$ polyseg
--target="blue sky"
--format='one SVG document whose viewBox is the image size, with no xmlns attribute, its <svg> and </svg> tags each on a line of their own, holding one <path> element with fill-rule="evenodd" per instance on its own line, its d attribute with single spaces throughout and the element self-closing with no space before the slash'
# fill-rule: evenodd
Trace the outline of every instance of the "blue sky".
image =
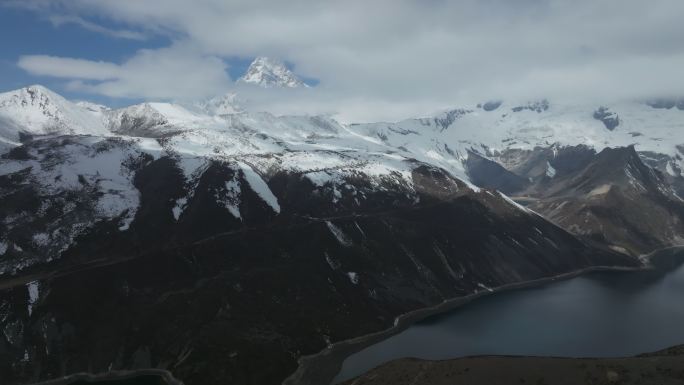
<svg viewBox="0 0 684 385">
<path fill-rule="evenodd" d="M 43 84 L 69 97 L 93 100 L 116 106 L 139 100 L 193 100 L 232 91 L 246 97 L 261 110 L 285 114 L 332 114 L 356 121 L 395 120 L 493 99 L 521 101 L 569 99 L 605 103 L 620 100 L 684 95 L 684 45 L 683 0 L 574 0 L 456 0 L 353 0 L 341 1 L 295 0 L 0 0 L 0 89 L 7 90 L 34 83 Z M 243 89 L 234 83 L 255 56 L 266 56 L 284 61 L 299 76 L 318 85 L 305 91 Z"/>
<path fill-rule="evenodd" d="M 40 14 L 27 10 L 15 8 L 0 8 L 0 34 L 2 40 L 0 52 L 0 90 L 6 91 L 32 84 L 42 84 L 68 97 L 94 100 L 110 104 L 127 103 L 127 100 L 118 100 L 100 95 L 83 94 L 66 89 L 64 79 L 32 75 L 17 66 L 17 62 L 20 56 L 38 54 L 74 57 L 86 57 L 94 60 L 113 61 L 118 62 L 134 54 L 139 48 L 160 47 L 169 44 L 168 38 L 157 37 L 143 41 L 111 37 L 104 34 L 88 31 L 74 24 L 67 24 L 56 26 Z"/>
</svg>

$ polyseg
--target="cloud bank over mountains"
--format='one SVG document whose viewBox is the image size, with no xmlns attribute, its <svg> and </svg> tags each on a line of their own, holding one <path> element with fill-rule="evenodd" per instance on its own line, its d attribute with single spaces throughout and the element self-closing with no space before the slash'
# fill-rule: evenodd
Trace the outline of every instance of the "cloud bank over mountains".
<svg viewBox="0 0 684 385">
<path fill-rule="evenodd" d="M 684 77 L 679 75 L 684 64 L 684 25 L 681 21 L 684 3 L 678 0 L 622 1 L 499 0 L 425 1 L 392 0 L 335 2 L 306 0 L 284 1 L 164 0 L 104 0 L 96 2 L 84 0 L 10 0 L 7 6 L 26 8 L 57 22 L 77 24 L 90 31 L 141 41 L 150 36 L 164 36 L 171 42 L 165 47 L 139 50 L 120 62 L 105 62 L 85 57 L 61 57 L 27 52 L 16 65 L 34 75 L 62 78 L 72 89 L 113 97 L 161 99 L 189 99 L 236 91 L 263 108 L 279 113 L 323 113 L 336 115 L 345 120 L 389 120 L 428 113 L 460 103 L 496 98 L 534 99 L 538 98 L 606 100 L 684 95 Z M 303 90 L 262 90 L 239 85 L 226 72 L 232 57 L 251 58 L 263 55 L 292 63 L 296 75 L 319 80 L 318 86 Z M 107 20 L 121 29 L 97 25 L 95 20 Z"/>
</svg>

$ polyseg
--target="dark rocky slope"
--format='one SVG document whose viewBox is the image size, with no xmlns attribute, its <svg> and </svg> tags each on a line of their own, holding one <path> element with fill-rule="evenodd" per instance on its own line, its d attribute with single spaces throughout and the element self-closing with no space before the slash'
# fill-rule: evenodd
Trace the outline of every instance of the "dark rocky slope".
<svg viewBox="0 0 684 385">
<path fill-rule="evenodd" d="M 507 194 L 522 191 L 529 187 L 532 183 L 527 178 L 518 175 L 508 170 L 499 164 L 484 157 L 473 151 L 469 151 L 465 166 L 471 182 L 480 187 L 497 190 Z"/>
<path fill-rule="evenodd" d="M 319 188 L 300 174 L 276 170 L 263 176 L 280 203 L 279 214 L 248 185 L 244 171 L 232 160 L 212 160 L 193 183 L 188 183 L 172 155 L 152 159 L 132 150 L 127 163 L 141 202 L 129 227 L 122 227 L 120 218 L 98 220 L 62 253 L 62 258 L 30 266 L 0 279 L 0 376 L 6 384 L 28 383 L 76 373 L 153 367 L 168 369 L 186 384 L 278 384 L 296 369 L 298 357 L 322 350 L 327 344 L 390 327 L 399 314 L 508 283 L 541 278 L 597 265 L 637 266 L 638 261 L 610 250 L 592 247 L 537 215 L 521 209 L 497 193 L 485 190 L 475 192 L 443 170 L 416 162 L 412 173 L 413 187 L 393 183 L 371 184 L 361 172 L 346 178 L 345 183 L 355 188 L 341 193 L 331 188 Z M 81 201 L 84 207 L 74 212 L 87 217 L 92 215 L 89 184 L 85 179 L 79 196 L 43 196 L 20 171 L 0 178 L 4 218 L 40 210 L 39 200 L 47 198 L 57 206 Z M 238 220 L 215 196 L 231 180 L 243 185 Z M 14 229 L 13 241 L 60 218 L 59 210 L 21 222 L 23 232 Z M 182 196 L 188 196 L 187 206 L 177 219 L 172 215 L 175 202 Z M 15 251 L 6 258 L 21 258 L 24 253 L 40 253 L 40 249 Z"/>
</svg>

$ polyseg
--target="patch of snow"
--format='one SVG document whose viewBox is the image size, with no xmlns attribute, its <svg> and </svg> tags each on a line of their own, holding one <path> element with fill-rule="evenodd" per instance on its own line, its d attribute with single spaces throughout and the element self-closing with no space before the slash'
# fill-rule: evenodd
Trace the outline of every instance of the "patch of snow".
<svg viewBox="0 0 684 385">
<path fill-rule="evenodd" d="M 532 213 L 532 211 L 516 202 L 512 199 L 499 191 L 497 191 L 498 195 L 505 200 L 510 204 L 515 207 L 527 213 Z"/>
<path fill-rule="evenodd" d="M 356 285 L 359 283 L 359 278 L 357 273 L 355 272 L 348 272 L 347 274 L 351 282 L 352 283 Z"/>
<path fill-rule="evenodd" d="M 129 229 L 131 224 L 133 220 L 133 216 L 127 216 L 123 218 L 123 219 L 120 223 L 119 227 L 118 228 L 119 231 L 125 231 Z"/>
<path fill-rule="evenodd" d="M 621 253 L 629 255 L 630 253 L 627 249 L 621 246 L 615 245 L 609 245 L 609 248 L 620 253 Z"/>
<path fill-rule="evenodd" d="M 0 242 L 0 255 L 4 255 L 6 252 L 8 248 L 8 244 L 5 242 Z"/>
<path fill-rule="evenodd" d="M 216 200 L 220 203 L 236 218 L 242 220 L 241 213 L 239 208 L 241 201 L 241 186 L 236 174 L 233 179 L 225 182 L 225 191 L 221 194 L 216 196 Z"/>
<path fill-rule="evenodd" d="M 628 178 L 631 185 L 638 190 L 643 192 L 647 191 L 647 190 L 639 180 L 633 176 L 632 172 L 630 170 L 631 166 L 628 165 L 624 170 L 625 174 Z"/>
<path fill-rule="evenodd" d="M 444 157 L 437 152 L 433 150 L 429 150 L 424 154 L 428 157 L 439 161 L 444 160 Z"/>
<path fill-rule="evenodd" d="M 355 226 L 364 238 L 366 238 L 366 234 L 365 233 L 356 221 L 354 222 Z"/>
<path fill-rule="evenodd" d="M 209 166 L 210 162 L 206 158 L 186 154 L 182 154 L 176 158 L 176 165 L 182 170 L 184 177 L 188 196 L 177 199 L 174 209 L 174 216 L 177 221 L 187 206 L 187 202 L 193 197 L 200 180 L 200 178 Z"/>
<path fill-rule="evenodd" d="M 326 261 L 332 270 L 336 270 L 340 268 L 341 267 L 340 263 L 336 261 L 326 252 L 324 252 L 324 254 Z"/>
<path fill-rule="evenodd" d="M 492 292 L 493 292 L 493 288 L 492 290 L 491 288 L 487 286 L 482 283 L 477 283 L 477 286 L 487 291 Z"/>
<path fill-rule="evenodd" d="M 670 175 L 675 177 L 680 175 L 679 173 L 674 170 L 672 166 L 672 162 L 667 162 L 666 167 L 666 172 Z"/>
<path fill-rule="evenodd" d="M 341 192 L 337 189 L 337 186 L 333 186 L 333 203 L 337 203 L 342 197 L 342 196 Z"/>
<path fill-rule="evenodd" d="M 141 151 L 153 156 L 156 160 L 161 155 L 163 151 L 163 147 L 162 147 L 157 140 L 150 138 L 134 138 L 135 142 Z"/>
<path fill-rule="evenodd" d="M 310 180 L 312 183 L 318 187 L 322 187 L 327 184 L 332 182 L 339 181 L 339 175 L 332 175 L 324 170 L 320 171 L 312 172 L 305 174 L 306 178 Z"/>
<path fill-rule="evenodd" d="M 467 187 L 471 190 L 476 193 L 480 193 L 482 190 L 481 188 L 475 185 L 468 180 L 467 179 L 461 180 L 466 183 Z"/>
<path fill-rule="evenodd" d="M 547 177 L 551 178 L 555 177 L 556 173 L 555 167 L 554 169 L 551 165 L 547 160 L 546 165 L 546 171 L 545 173 Z"/>
<path fill-rule="evenodd" d="M 261 176 L 248 165 L 239 161 L 238 163 L 243 172 L 245 179 L 253 191 L 277 213 L 275 214 L 279 214 L 281 209 L 277 199 Z"/>
<path fill-rule="evenodd" d="M 46 247 L 50 242 L 50 235 L 46 233 L 37 233 L 32 236 L 32 242 L 38 246 Z"/>
<path fill-rule="evenodd" d="M 607 194 L 610 190 L 612 185 L 606 184 L 603 185 L 599 186 L 590 191 L 588 195 L 590 196 L 594 196 Z"/>
<path fill-rule="evenodd" d="M 346 247 L 350 247 L 352 244 L 351 240 L 346 236 L 342 230 L 331 222 L 330 221 L 326 221 L 325 223 L 332 234 L 333 234 L 340 244 Z"/>
<path fill-rule="evenodd" d="M 176 205 L 172 208 L 172 212 L 175 220 L 177 221 L 182 213 L 184 209 L 187 204 L 188 199 L 185 197 L 176 200 Z"/>
<path fill-rule="evenodd" d="M 547 243 L 551 244 L 554 248 L 561 250 L 560 249 L 556 243 L 554 241 L 547 237 L 544 237 L 547 242 Z"/>
<path fill-rule="evenodd" d="M 28 307 L 28 312 L 29 316 L 31 316 L 33 309 L 33 307 L 37 301 L 39 297 L 39 282 L 37 281 L 32 281 L 27 284 L 27 288 L 29 296 L 27 307 Z"/>
</svg>

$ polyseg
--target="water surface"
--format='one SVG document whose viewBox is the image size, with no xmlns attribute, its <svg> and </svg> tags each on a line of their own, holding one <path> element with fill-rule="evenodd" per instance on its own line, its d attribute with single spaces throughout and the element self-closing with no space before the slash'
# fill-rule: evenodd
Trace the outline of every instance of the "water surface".
<svg viewBox="0 0 684 385">
<path fill-rule="evenodd" d="M 431 317 L 382 342 L 369 347 L 347 358 L 335 382 L 354 377 L 387 361 L 405 357 L 415 357 L 425 359 L 446 359 L 474 355 L 528 355 L 574 357 L 609 357 L 630 356 L 684 343 L 684 266 L 669 272 L 595 273 L 538 287 L 494 294 L 444 314 Z"/>
</svg>

